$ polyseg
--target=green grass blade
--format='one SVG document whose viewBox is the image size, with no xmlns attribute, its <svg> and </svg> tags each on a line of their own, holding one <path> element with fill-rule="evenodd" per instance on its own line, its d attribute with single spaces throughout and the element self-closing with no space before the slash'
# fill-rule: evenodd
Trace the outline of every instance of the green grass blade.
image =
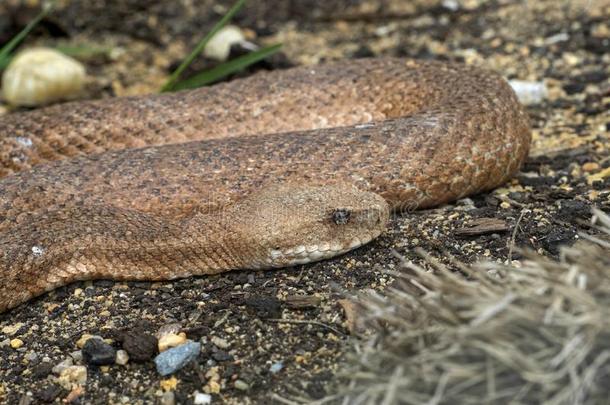
<svg viewBox="0 0 610 405">
<path fill-rule="evenodd" d="M 209 41 L 220 29 L 224 27 L 243 6 L 246 0 L 238 0 L 231 8 L 213 28 L 207 35 L 205 35 L 195 48 L 173 73 L 161 89 L 162 92 L 173 90 L 175 90 L 174 85 L 178 80 L 182 73 L 202 51 Z"/>
<path fill-rule="evenodd" d="M 214 82 L 228 75 L 241 70 L 277 52 L 281 48 L 282 44 L 278 44 L 266 47 L 239 57 L 224 63 L 213 68 L 199 73 L 189 78 L 175 84 L 172 88 L 172 90 L 178 90 L 189 89 L 203 86 Z"/>
<path fill-rule="evenodd" d="M 58 45 L 54 49 L 66 55 L 77 58 L 89 58 L 101 55 L 109 55 L 113 48 L 107 47 L 79 46 L 68 46 Z M 4 59 L 0 61 L 0 70 L 6 68 L 12 59 L 12 56 L 9 56 Z"/>
<path fill-rule="evenodd" d="M 51 12 L 55 2 L 50 2 L 45 5 L 35 18 L 30 21 L 21 31 L 6 44 L 0 49 L 0 68 L 4 68 L 8 64 L 9 60 L 9 55 L 13 50 L 30 32 L 41 20 Z"/>
<path fill-rule="evenodd" d="M 11 57 L 7 57 L 3 59 L 0 59 L 0 71 L 5 69 L 8 65 L 10 62 L 12 58 Z"/>
<path fill-rule="evenodd" d="M 77 46 L 67 45 L 57 45 L 54 49 L 66 55 L 77 58 L 91 58 L 96 56 L 107 55 L 111 54 L 112 48 L 110 47 L 103 47 L 88 45 Z"/>
</svg>

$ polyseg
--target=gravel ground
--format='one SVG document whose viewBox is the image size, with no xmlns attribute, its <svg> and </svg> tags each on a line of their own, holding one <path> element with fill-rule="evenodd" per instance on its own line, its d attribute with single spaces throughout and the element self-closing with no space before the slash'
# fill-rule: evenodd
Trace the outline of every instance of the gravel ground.
<svg viewBox="0 0 610 405">
<path fill-rule="evenodd" d="M 9 404 L 66 403 L 190 404 L 210 393 L 213 403 L 267 403 L 287 398 L 318 399 L 329 393 L 329 384 L 348 351 L 351 326 L 346 316 L 352 309 L 341 299 L 353 291 L 382 290 L 393 281 L 383 272 L 397 267 L 396 252 L 413 261 L 420 260 L 413 250 L 418 247 L 447 260 L 452 257 L 468 263 L 482 259 L 518 264 L 521 257 L 516 247 L 528 247 L 550 257 L 558 257 L 558 246 L 575 243 L 579 232 L 589 231 L 590 207 L 595 205 L 610 213 L 609 107 L 610 103 L 610 3 L 606 1 L 516 1 L 506 0 L 420 1 L 347 0 L 325 2 L 307 1 L 252 1 L 235 21 L 253 42 L 263 45 L 282 41 L 283 53 L 256 67 L 270 69 L 335 59 L 387 55 L 460 61 L 492 68 L 509 78 L 545 83 L 549 92 L 543 102 L 527 107 L 532 118 L 534 138 L 531 154 L 520 174 L 503 188 L 442 207 L 393 218 L 389 231 L 376 241 L 345 256 L 325 262 L 278 271 L 244 272 L 165 283 L 116 283 L 105 281 L 77 283 L 48 294 L 0 316 L 0 402 Z M 32 44 L 94 46 L 103 50 L 81 57 L 90 75 L 86 96 L 95 97 L 148 93 L 158 89 L 170 71 L 198 38 L 227 8 L 228 2 L 155 0 L 144 8 L 139 1 L 100 0 L 96 1 L 60 1 L 60 8 L 27 40 Z M 156 338 L 160 328 L 202 344 L 197 358 L 171 376 L 158 375 L 154 362 Z M 5 41 L 35 13 L 35 2 L 8 1 L 0 7 L 0 41 Z M 104 350 L 126 350 L 130 358 L 126 364 L 94 365 L 90 357 Z M 102 336 L 107 344 L 83 344 L 85 334 Z"/>
</svg>

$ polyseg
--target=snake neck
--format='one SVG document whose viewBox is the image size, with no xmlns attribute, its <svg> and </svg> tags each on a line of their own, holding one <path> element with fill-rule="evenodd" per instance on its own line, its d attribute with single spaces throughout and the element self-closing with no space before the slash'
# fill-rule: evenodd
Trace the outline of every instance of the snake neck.
<svg viewBox="0 0 610 405">
<path fill-rule="evenodd" d="M 166 280 L 198 275 L 206 275 L 245 268 L 249 260 L 247 256 L 250 252 L 246 247 L 240 246 L 239 237 L 230 224 L 219 213 L 207 214 L 196 214 L 184 219 L 176 220 L 138 212 L 129 212 L 127 221 L 114 212 L 109 220 L 117 222 L 116 226 L 105 224 L 99 233 L 94 229 L 90 231 L 92 242 L 86 249 L 87 254 L 80 253 L 84 250 L 68 246 L 67 251 L 73 251 L 68 265 L 76 266 L 80 265 L 87 269 L 81 274 L 84 279 L 99 278 L 149 280 Z M 107 265 L 96 267 L 95 262 L 100 256 L 104 255 Z"/>
</svg>

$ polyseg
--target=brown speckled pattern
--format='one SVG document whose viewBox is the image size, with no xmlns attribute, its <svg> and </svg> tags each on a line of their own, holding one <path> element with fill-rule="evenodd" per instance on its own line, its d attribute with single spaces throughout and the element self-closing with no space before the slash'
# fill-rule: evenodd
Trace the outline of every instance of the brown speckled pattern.
<svg viewBox="0 0 610 405">
<path fill-rule="evenodd" d="M 0 118 L 1 167 L 5 175 L 48 160 L 62 159 L 88 153 L 108 152 L 38 165 L 32 169 L 11 174 L 0 181 L 0 231 L 8 232 L 36 221 L 46 212 L 77 204 L 133 209 L 173 220 L 183 220 L 195 212 L 211 212 L 266 185 L 281 182 L 312 185 L 333 183 L 348 184 L 381 194 L 394 209 L 405 210 L 433 206 L 503 184 L 518 170 L 528 151 L 531 136 L 527 117 L 509 86 L 498 74 L 463 65 L 393 59 L 364 59 L 270 73 L 208 88 L 175 94 L 68 104 Z M 6 255 L 0 264 L 0 296 L 4 296 L 8 278 L 21 277 Z M 24 287 L 35 282 L 27 277 L 16 284 Z M 119 149 L 166 143 L 172 144 L 123 150 Z M 66 277 L 61 283 L 92 276 Z M 45 277 L 41 277 L 39 289 L 45 290 Z"/>
</svg>

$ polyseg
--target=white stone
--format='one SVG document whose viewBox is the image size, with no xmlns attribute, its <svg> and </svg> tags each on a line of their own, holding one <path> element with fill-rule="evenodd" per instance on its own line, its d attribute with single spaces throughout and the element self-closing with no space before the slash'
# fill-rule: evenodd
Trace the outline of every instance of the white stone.
<svg viewBox="0 0 610 405">
<path fill-rule="evenodd" d="M 2 91 L 4 99 L 10 104 L 18 106 L 37 106 L 47 104 L 54 101 L 73 98 L 81 92 L 84 84 L 86 75 L 84 66 L 74 59 L 55 50 L 48 48 L 32 48 L 23 51 L 14 57 L 2 76 Z"/>
<path fill-rule="evenodd" d="M 211 404 L 212 400 L 212 399 L 211 395 L 195 391 L 194 396 L 194 404 L 197 405 L 204 405 Z"/>
<path fill-rule="evenodd" d="M 543 82 L 536 82 L 516 80 L 510 80 L 509 83 L 515 92 L 520 102 L 525 105 L 531 105 L 538 104 L 544 100 L 547 97 L 548 93 L 546 86 Z"/>
<path fill-rule="evenodd" d="M 233 25 L 227 25 L 217 32 L 206 45 L 203 52 L 206 57 L 220 61 L 226 61 L 228 58 L 230 53 L 230 49 L 232 45 L 245 42 L 245 38 L 240 28 Z"/>
<path fill-rule="evenodd" d="M 221 349 L 225 349 L 229 348 L 230 345 L 229 344 L 226 340 L 217 336 L 213 336 L 211 339 L 211 342 L 216 346 Z"/>
<path fill-rule="evenodd" d="M 115 363 L 119 365 L 125 365 L 128 363 L 129 357 L 128 353 L 124 350 L 118 350 L 116 353 Z"/>
<path fill-rule="evenodd" d="M 62 371 L 58 377 L 57 381 L 64 389 L 69 390 L 73 389 L 76 386 L 81 386 L 85 384 L 87 380 L 87 367 L 78 365 L 80 366 L 71 366 Z"/>
</svg>

